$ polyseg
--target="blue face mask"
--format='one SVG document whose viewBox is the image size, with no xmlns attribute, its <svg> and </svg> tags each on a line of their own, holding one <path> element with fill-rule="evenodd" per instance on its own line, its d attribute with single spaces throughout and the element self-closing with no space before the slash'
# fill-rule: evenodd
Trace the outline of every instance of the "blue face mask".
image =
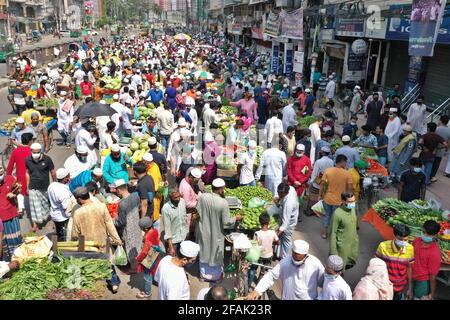
<svg viewBox="0 0 450 320">
<path fill-rule="evenodd" d="M 355 209 L 356 207 L 356 203 L 354 202 L 350 203 L 348 203 L 346 207 L 351 210 L 351 209 Z"/>
<path fill-rule="evenodd" d="M 337 275 L 329 274 L 328 273 L 324 273 L 324 279 L 327 280 L 331 281 L 337 278 Z"/>
<path fill-rule="evenodd" d="M 412 170 L 414 170 L 414 172 L 418 173 L 422 172 L 422 169 L 420 167 L 416 167 Z"/>
<path fill-rule="evenodd" d="M 422 233 L 421 237 L 423 242 L 428 243 L 432 243 L 434 239 L 432 236 L 428 236 Z"/>
<path fill-rule="evenodd" d="M 402 248 L 406 246 L 408 243 L 407 241 L 399 240 L 400 239 L 395 239 L 395 243 L 397 246 Z"/>
</svg>

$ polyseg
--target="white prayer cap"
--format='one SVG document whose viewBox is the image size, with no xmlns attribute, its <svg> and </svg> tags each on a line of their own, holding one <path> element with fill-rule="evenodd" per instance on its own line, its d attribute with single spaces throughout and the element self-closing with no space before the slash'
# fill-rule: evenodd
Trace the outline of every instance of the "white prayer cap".
<svg viewBox="0 0 450 320">
<path fill-rule="evenodd" d="M 99 103 L 102 104 L 107 104 L 105 100 L 100 100 Z"/>
<path fill-rule="evenodd" d="M 126 77 L 123 81 L 125 83 L 129 83 L 129 81 Z"/>
<path fill-rule="evenodd" d="M 119 100 L 119 95 L 118 94 L 114 94 L 113 97 L 114 100 Z"/>
<path fill-rule="evenodd" d="M 173 140 L 176 142 L 179 142 L 181 138 L 180 134 L 177 132 L 173 132 L 175 133 L 172 133 Z"/>
<path fill-rule="evenodd" d="M 359 90 L 361 89 L 361 87 L 357 85 L 355 85 L 354 89 Z"/>
<path fill-rule="evenodd" d="M 39 152 L 42 148 L 41 144 L 37 143 L 33 143 L 32 145 L 31 143 L 30 149 L 33 150 L 39 150 Z"/>
<path fill-rule="evenodd" d="M 187 95 L 186 92 L 183 92 L 182 95 L 184 97 Z"/>
<path fill-rule="evenodd" d="M 298 254 L 308 254 L 309 248 L 309 243 L 303 240 L 295 240 L 293 246 L 293 252 L 297 253 Z"/>
<path fill-rule="evenodd" d="M 205 135 L 205 142 L 210 142 L 214 141 L 214 138 L 211 132 L 207 132 Z"/>
<path fill-rule="evenodd" d="M 21 124 L 25 123 L 25 122 L 24 118 L 20 117 L 18 117 L 15 121 L 16 123 Z"/>
<path fill-rule="evenodd" d="M 117 144 L 113 144 L 111 147 L 111 152 L 119 152 L 120 150 L 120 146 Z"/>
<path fill-rule="evenodd" d="M 390 107 L 389 112 L 396 112 L 399 110 L 396 108 L 391 108 Z"/>
<path fill-rule="evenodd" d="M 286 84 L 284 84 L 283 87 L 286 88 L 289 86 Z"/>
<path fill-rule="evenodd" d="M 142 158 L 144 160 L 149 162 L 153 161 L 153 155 L 150 153 L 145 153 Z"/>
<path fill-rule="evenodd" d="M 296 146 L 296 150 L 299 151 L 305 151 L 305 145 L 301 144 L 299 144 Z"/>
<path fill-rule="evenodd" d="M 43 76 L 42 79 L 43 80 L 48 80 L 48 77 L 47 76 Z"/>
<path fill-rule="evenodd" d="M 88 147 L 84 145 L 81 145 L 77 147 L 76 150 L 77 153 L 88 153 L 89 151 Z"/>
<path fill-rule="evenodd" d="M 178 126 L 182 126 L 183 127 L 187 125 L 186 120 L 183 118 L 179 118 L 178 122 Z"/>
<path fill-rule="evenodd" d="M 124 179 L 117 179 L 119 180 L 115 180 L 113 184 L 113 187 L 117 188 L 121 186 L 126 185 L 126 183 Z"/>
<path fill-rule="evenodd" d="M 155 145 L 157 142 L 156 138 L 152 136 L 152 137 L 149 138 L 148 143 L 150 145 Z"/>
<path fill-rule="evenodd" d="M 97 169 L 96 167 L 93 171 L 93 174 L 96 176 L 102 176 L 103 174 L 102 169 L 97 167 Z"/>
<path fill-rule="evenodd" d="M 184 256 L 188 258 L 194 258 L 198 255 L 200 250 L 200 246 L 196 243 L 188 240 L 181 242 L 180 247 L 180 253 Z"/>
<path fill-rule="evenodd" d="M 350 142 L 351 140 L 350 136 L 346 135 L 345 134 L 342 138 L 342 141 L 345 142 Z"/>
<path fill-rule="evenodd" d="M 221 188 L 226 186 L 224 185 L 226 185 L 224 180 L 220 178 L 217 178 L 213 180 L 212 185 L 212 186 L 216 188 Z"/>
<path fill-rule="evenodd" d="M 202 171 L 198 168 L 193 168 L 190 173 L 192 176 L 198 179 L 201 178 L 202 174 Z"/>
<path fill-rule="evenodd" d="M 65 91 L 61 91 L 60 94 L 60 96 L 66 96 L 67 94 L 67 92 Z"/>
<path fill-rule="evenodd" d="M 305 89 L 305 93 L 311 93 L 311 89 L 307 88 Z"/>
<path fill-rule="evenodd" d="M 167 81 L 167 85 L 171 85 L 173 83 L 171 81 Z"/>
<path fill-rule="evenodd" d="M 58 170 L 57 168 L 56 175 L 57 179 L 59 180 L 63 179 L 69 175 L 69 171 L 67 169 L 63 168 L 59 168 Z"/>
<path fill-rule="evenodd" d="M 248 147 L 251 149 L 256 149 L 257 145 L 256 141 L 254 140 L 250 140 L 248 144 Z"/>
<path fill-rule="evenodd" d="M 74 69 L 79 69 L 79 66 L 77 64 L 75 67 L 74 65 Z"/>
<path fill-rule="evenodd" d="M 201 96 L 203 94 L 199 91 L 197 91 L 196 94 L 197 96 Z"/>
</svg>

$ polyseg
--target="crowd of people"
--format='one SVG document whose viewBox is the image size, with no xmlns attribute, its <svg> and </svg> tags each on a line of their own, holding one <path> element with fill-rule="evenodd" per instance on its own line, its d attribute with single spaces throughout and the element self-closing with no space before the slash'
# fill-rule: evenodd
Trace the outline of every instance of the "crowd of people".
<svg viewBox="0 0 450 320">
<path fill-rule="evenodd" d="M 158 282 L 158 299 L 190 299 L 190 289 L 185 270 L 198 261 L 200 279 L 219 284 L 223 278 L 224 242 L 227 227 L 234 227 L 242 216 L 231 217 L 228 203 L 225 199 L 226 181 L 218 176 L 216 160 L 221 156 L 230 156 L 238 162 L 236 180 L 240 186 L 263 186 L 272 192 L 274 202 L 281 210 L 279 226 L 275 231 L 268 228 L 270 217 L 266 214 L 260 215 L 261 229 L 254 235 L 263 249 L 262 262 L 271 264 L 275 258 L 281 261 L 258 282 L 246 299 L 256 299 L 279 279 L 282 285 L 281 299 L 319 299 L 323 300 L 433 298 L 436 291 L 436 277 L 440 263 L 440 251 L 435 239 L 439 231 L 439 225 L 428 220 L 423 227 L 423 235 L 410 244 L 406 241 L 410 232 L 404 224 L 394 226 L 395 239 L 380 244 L 364 276 L 353 291 L 343 278 L 344 272 L 357 264 L 359 253 L 358 219 L 361 181 L 369 165 L 359 157 L 358 146 L 375 150 L 381 164 L 388 167 L 391 177 L 399 181 L 399 200 L 425 199 L 426 186 L 434 182 L 450 136 L 447 116 L 441 116 L 439 127 L 434 123 L 425 124 L 425 104 L 422 95 L 405 113 L 399 87 L 395 86 L 384 99 L 376 87 L 371 95 L 365 95 L 359 86 L 345 88 L 340 96 L 337 92 L 337 75 L 314 72 L 312 86 L 292 87 L 288 78 L 270 73 L 270 57 L 230 43 L 223 38 L 211 36 L 183 42 L 169 38 L 141 38 L 135 37 L 83 47 L 69 55 L 61 65 L 49 64 L 46 70 L 36 72 L 37 98 L 58 98 L 57 129 L 61 136 L 60 144 L 74 151 L 58 169 L 48 153 L 48 132 L 19 78 L 15 78 L 10 89 L 20 113 L 9 141 L 16 146 L 6 169 L 0 168 L 0 234 L 2 238 L 2 269 L 7 270 L 18 267 L 9 263 L 14 251 L 24 240 L 19 218 L 26 214 L 32 219 L 32 231 L 37 232 L 49 221 L 53 221 L 59 241 L 78 239 L 82 234 L 85 240 L 124 246 L 128 260 L 127 273 L 144 272 L 144 282 L 138 298 L 152 298 L 152 283 Z M 321 199 L 324 204 L 322 238 L 329 241 L 330 256 L 324 264 L 309 252 L 309 243 L 294 239 L 294 230 L 301 218 L 300 213 L 315 214 L 311 207 Z M 120 77 L 120 88 L 112 97 L 113 115 L 83 118 L 74 115 L 78 105 L 94 102 L 106 106 L 105 76 Z M 148 151 L 136 162 L 122 146 L 121 139 L 147 135 Z M 222 134 L 222 106 L 227 102 L 237 110 L 235 122 Z M 200 299 L 225 299 L 226 288 L 215 286 L 210 291 L 201 291 Z M 155 107 L 142 126 L 138 125 L 140 107 L 150 103 Z M 113 293 L 119 291 L 120 279 L 113 266 L 113 276 L 108 282 Z M 312 114 L 316 121 L 307 128 L 299 126 L 298 118 Z M 106 203 L 119 200 L 117 217 L 112 218 Z M 330 141 L 338 136 L 342 141 L 343 147 L 334 149 Z M 29 65 L 24 57 L 16 61 L 20 69 Z M 252 268 L 249 273 L 249 286 L 253 285 L 255 276 Z M 257 146 L 264 147 L 257 166 Z M 341 117 L 342 133 L 334 124 Z M 280 245 L 279 253 L 272 250 L 275 243 Z"/>
</svg>

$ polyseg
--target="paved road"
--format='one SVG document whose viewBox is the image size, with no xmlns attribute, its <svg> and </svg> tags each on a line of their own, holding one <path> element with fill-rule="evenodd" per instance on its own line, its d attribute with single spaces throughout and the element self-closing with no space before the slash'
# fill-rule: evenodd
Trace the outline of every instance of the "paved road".
<svg viewBox="0 0 450 320">
<path fill-rule="evenodd" d="M 359 232 L 360 240 L 360 256 L 357 265 L 346 272 L 345 279 L 353 289 L 359 280 L 365 273 L 368 262 L 373 255 L 379 243 L 383 240 L 371 225 L 364 223 L 360 223 L 360 228 Z M 307 217 L 301 214 L 302 221 L 299 223 L 294 234 L 294 239 L 304 239 L 309 242 L 311 247 L 310 252 L 322 261 L 326 261 L 329 251 L 328 241 L 320 238 L 321 223 L 320 219 L 316 217 Z M 119 274 L 122 280 L 122 284 L 118 294 L 114 295 L 107 293 L 106 298 L 111 299 L 134 299 L 136 295 L 143 285 L 143 281 L 142 274 L 129 276 L 120 272 Z M 434 197 L 441 201 L 444 208 L 450 208 L 450 200 L 448 196 L 448 192 L 450 185 L 450 180 L 439 174 L 438 177 L 439 181 L 431 186 L 427 194 L 427 198 Z M 72 150 L 55 146 L 49 153 L 57 168 L 62 166 L 66 158 L 72 154 Z M 11 110 L 8 102 L 6 98 L 6 89 L 0 89 L 0 105 L 3 106 L 0 110 L 0 123 L 12 116 Z M 191 287 L 191 298 L 194 300 L 200 288 L 208 287 L 208 284 L 200 281 L 196 278 L 192 276 Z M 438 297 L 445 299 L 450 299 L 450 291 L 439 283 L 438 290 Z M 30 224 L 26 219 L 22 219 L 21 225 L 23 233 L 27 233 L 30 228 Z M 43 234 L 53 232 L 54 228 L 51 222 L 40 232 Z M 390 189 L 383 193 L 383 196 L 396 196 L 396 190 Z M 0 138 L 0 148 L 3 149 L 6 142 L 6 138 Z M 226 279 L 223 284 L 230 289 L 232 286 L 232 282 Z M 280 295 L 280 291 L 279 284 L 276 284 L 275 293 Z M 193 275 L 198 275 L 198 270 L 190 270 Z M 154 287 L 153 297 L 157 298 L 156 288 Z"/>
</svg>

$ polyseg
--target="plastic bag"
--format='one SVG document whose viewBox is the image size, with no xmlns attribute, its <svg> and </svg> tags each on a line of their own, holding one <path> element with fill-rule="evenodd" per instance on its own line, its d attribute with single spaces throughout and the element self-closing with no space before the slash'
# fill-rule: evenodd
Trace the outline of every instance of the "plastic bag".
<svg viewBox="0 0 450 320">
<path fill-rule="evenodd" d="M 418 200 L 414 200 L 410 202 L 409 201 L 409 206 L 410 205 L 415 208 L 421 210 L 430 210 L 431 208 L 431 206 L 429 202 L 427 201 Z"/>
<path fill-rule="evenodd" d="M 262 252 L 261 248 L 258 246 L 252 246 L 252 248 L 250 248 L 246 256 L 246 260 L 251 263 L 257 263 L 261 256 Z"/>
<path fill-rule="evenodd" d="M 255 198 L 250 199 L 248 205 L 249 208 L 256 208 L 263 207 L 266 203 L 267 202 L 258 197 L 253 197 Z"/>
<path fill-rule="evenodd" d="M 34 236 L 32 237 L 25 237 L 23 243 L 19 247 L 15 249 L 12 259 L 14 261 L 18 261 L 21 263 L 31 259 L 38 259 L 47 257 L 50 254 L 53 243 L 45 236 Z"/>
<path fill-rule="evenodd" d="M 114 265 L 119 266 L 123 266 L 127 265 L 128 261 L 127 260 L 127 256 L 125 251 L 122 246 L 118 246 L 114 253 L 113 262 Z"/>
<path fill-rule="evenodd" d="M 432 210 L 435 211 L 439 211 L 441 208 L 441 204 L 437 199 L 433 198 L 432 198 L 428 200 L 429 205 L 430 205 Z"/>
<path fill-rule="evenodd" d="M 316 204 L 311 207 L 311 210 L 317 213 L 322 214 L 323 214 L 324 210 L 323 204 L 323 200 L 321 200 L 316 203 Z"/>
</svg>

